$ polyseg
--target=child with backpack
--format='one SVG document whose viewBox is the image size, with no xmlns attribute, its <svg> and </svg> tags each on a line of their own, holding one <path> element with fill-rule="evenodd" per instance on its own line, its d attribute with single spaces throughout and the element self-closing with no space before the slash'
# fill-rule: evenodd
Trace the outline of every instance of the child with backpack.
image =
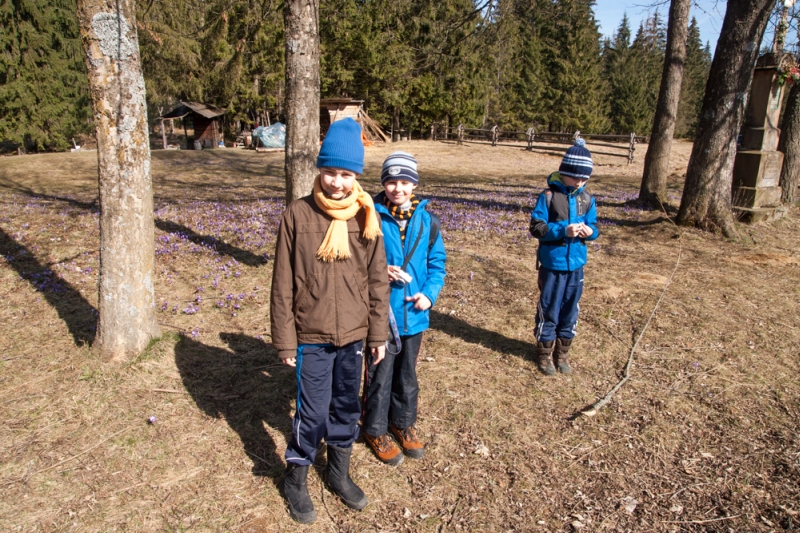
<svg viewBox="0 0 800 533">
<path fill-rule="evenodd" d="M 429 327 L 429 311 L 435 302 L 444 284 L 446 254 L 437 217 L 426 209 L 428 200 L 418 198 L 414 193 L 419 181 L 417 162 L 411 154 L 399 151 L 389 155 L 382 165 L 381 182 L 385 190 L 374 197 L 375 207 L 381 218 L 391 291 L 390 305 L 399 339 L 388 345 L 383 363 L 366 365 L 364 392 L 364 414 L 362 422 L 362 432 L 367 443 L 381 461 L 395 466 L 401 463 L 405 454 L 412 458 L 423 458 L 424 448 L 417 435 L 416 428 L 419 389 L 416 368 L 423 332 Z"/>
<path fill-rule="evenodd" d="M 594 168 L 591 153 L 585 147 L 585 141 L 579 138 L 567 151 L 557 172 L 550 174 L 547 179 L 548 189 L 540 194 L 531 217 L 530 232 L 540 243 L 537 253 L 538 283 L 540 294 L 536 317 L 536 351 L 539 370 L 547 376 L 556 375 L 556 366 L 564 375 L 571 372 L 568 355 L 575 334 L 578 320 L 579 302 L 582 294 L 584 277 L 583 268 L 587 260 L 586 241 L 596 240 L 599 235 L 595 199 L 584 189 Z"/>
</svg>

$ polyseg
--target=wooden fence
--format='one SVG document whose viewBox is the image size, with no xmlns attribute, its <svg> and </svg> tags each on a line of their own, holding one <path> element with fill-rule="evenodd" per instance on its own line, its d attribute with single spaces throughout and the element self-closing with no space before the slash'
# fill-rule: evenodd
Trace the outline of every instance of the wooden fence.
<svg viewBox="0 0 800 533">
<path fill-rule="evenodd" d="M 583 138 L 592 143 L 592 148 L 596 146 L 618 150 L 614 152 L 597 152 L 610 156 L 627 158 L 629 164 L 634 161 L 635 145 L 647 141 L 647 136 L 638 136 L 634 133 L 627 135 L 599 134 L 583 134 L 579 131 L 572 133 L 536 132 L 533 127 L 524 132 L 520 131 L 503 131 L 497 126 L 487 129 L 466 128 L 462 123 L 455 127 L 446 127 L 435 122 L 431 127 L 431 139 L 436 140 L 455 140 L 459 145 L 466 142 L 508 146 L 517 146 L 523 142 L 527 143 L 527 150 L 532 151 L 536 149 L 549 149 L 542 146 L 535 146 L 536 143 L 543 143 L 572 144 L 576 138 Z M 518 143 L 512 145 L 508 142 Z"/>
</svg>

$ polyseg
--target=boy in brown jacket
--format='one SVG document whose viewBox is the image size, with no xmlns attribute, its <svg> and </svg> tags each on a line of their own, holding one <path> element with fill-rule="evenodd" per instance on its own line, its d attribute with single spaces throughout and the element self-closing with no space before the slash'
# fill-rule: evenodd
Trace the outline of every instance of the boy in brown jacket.
<svg viewBox="0 0 800 533">
<path fill-rule="evenodd" d="M 305 481 L 322 439 L 327 443 L 327 466 L 325 477 L 328 485 L 349 507 L 361 510 L 368 504 L 363 491 L 349 478 L 349 465 L 352 446 L 358 435 L 357 423 L 361 415 L 359 392 L 365 338 L 376 365 L 383 359 L 388 332 L 389 290 L 386 259 L 380 225 L 372 199 L 355 180 L 363 171 L 364 151 L 359 123 L 349 118 L 332 123 L 323 143 L 316 163 L 321 173 L 315 180 L 313 193 L 290 204 L 283 215 L 277 241 L 271 293 L 271 324 L 273 344 L 284 364 L 296 367 L 298 394 L 291 441 L 287 445 L 284 490 L 292 519 L 309 524 L 317 518 Z"/>
</svg>

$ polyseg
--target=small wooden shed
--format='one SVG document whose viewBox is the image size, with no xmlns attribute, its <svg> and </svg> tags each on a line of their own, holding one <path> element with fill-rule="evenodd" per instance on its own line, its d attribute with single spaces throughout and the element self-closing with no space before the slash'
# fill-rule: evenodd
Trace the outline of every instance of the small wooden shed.
<svg viewBox="0 0 800 533">
<path fill-rule="evenodd" d="M 349 117 L 357 121 L 362 126 L 365 142 L 388 142 L 389 138 L 382 130 L 379 124 L 369 117 L 363 107 L 363 100 L 355 100 L 348 98 L 328 98 L 320 100 L 320 128 L 321 136 L 324 137 L 328 129 L 333 122 Z"/>
<path fill-rule="evenodd" d="M 164 119 L 191 117 L 194 131 L 194 140 L 201 148 L 216 148 L 223 139 L 221 119 L 226 110 L 209 104 L 204 104 L 196 102 L 186 102 L 182 101 L 174 109 L 160 117 Z M 194 145 L 189 145 L 186 149 L 193 149 Z M 184 120 L 184 130 L 186 129 Z"/>
</svg>

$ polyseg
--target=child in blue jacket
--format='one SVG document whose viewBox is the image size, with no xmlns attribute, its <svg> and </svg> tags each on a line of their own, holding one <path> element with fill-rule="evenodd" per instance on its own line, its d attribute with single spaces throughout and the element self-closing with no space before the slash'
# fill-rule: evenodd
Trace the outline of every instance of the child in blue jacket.
<svg viewBox="0 0 800 533">
<path fill-rule="evenodd" d="M 586 241 L 594 240 L 599 236 L 595 200 L 584 188 L 593 171 L 593 161 L 583 139 L 577 139 L 574 145 L 568 149 L 557 172 L 551 173 L 547 180 L 549 189 L 541 193 L 532 214 L 530 225 L 530 234 L 540 241 L 537 257 L 537 266 L 539 270 L 538 283 L 540 294 L 536 318 L 537 357 L 539 370 L 548 375 L 556 375 L 556 368 L 566 375 L 572 370 L 568 360 L 568 353 L 575 335 L 584 279 L 583 268 L 587 260 Z"/>
<path fill-rule="evenodd" d="M 422 458 L 425 448 L 418 439 L 414 425 L 417 418 L 419 386 L 415 370 L 423 333 L 429 327 L 429 310 L 435 302 L 444 284 L 446 255 L 437 217 L 426 210 L 427 200 L 421 200 L 412 193 L 418 184 L 417 162 L 411 154 L 398 151 L 389 156 L 382 165 L 381 182 L 385 190 L 374 197 L 375 208 L 381 218 L 391 291 L 390 305 L 401 341 L 398 354 L 387 348 L 384 360 L 378 364 L 368 364 L 365 371 L 363 432 L 365 440 L 381 461 L 393 465 L 401 464 L 404 453 L 413 458 Z M 388 432 L 391 432 L 400 444 L 399 448 Z"/>
</svg>

